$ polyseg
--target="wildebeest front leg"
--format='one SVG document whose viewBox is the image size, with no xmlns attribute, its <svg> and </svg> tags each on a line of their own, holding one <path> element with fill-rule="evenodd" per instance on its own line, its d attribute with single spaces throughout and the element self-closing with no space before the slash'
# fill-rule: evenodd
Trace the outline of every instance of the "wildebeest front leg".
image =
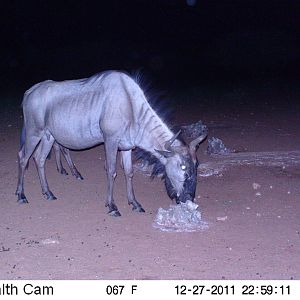
<svg viewBox="0 0 300 300">
<path fill-rule="evenodd" d="M 62 164 L 61 158 L 61 154 L 60 147 L 56 142 L 54 142 L 53 147 L 55 155 L 57 170 L 60 174 L 67 175 L 68 175 L 67 171 L 64 168 Z"/>
<path fill-rule="evenodd" d="M 51 150 L 52 147 L 54 142 L 54 138 L 52 136 L 48 136 L 44 135 L 42 138 L 40 143 L 35 151 L 33 155 L 35 161 L 39 176 L 42 190 L 43 194 L 46 196 L 47 200 L 55 200 L 57 199 L 50 190 L 47 181 L 45 173 L 45 162 L 48 155 Z"/>
<path fill-rule="evenodd" d="M 133 170 L 132 163 L 131 150 L 127 150 L 129 151 L 121 151 L 122 157 L 122 162 L 126 180 L 128 202 L 129 206 L 131 203 L 133 206 L 133 210 L 139 212 L 145 212 L 141 205 L 136 199 L 134 193 L 132 182 L 133 176 Z"/>
<path fill-rule="evenodd" d="M 76 179 L 83 180 L 83 178 L 82 176 L 77 169 L 74 164 L 72 158 L 71 158 L 69 149 L 66 148 L 62 146 L 59 146 L 61 151 L 65 158 L 72 173 L 72 175 L 76 177 Z"/>
<path fill-rule="evenodd" d="M 68 175 L 67 171 L 64 168 L 62 164 L 61 157 L 61 153 L 62 153 L 70 169 L 73 176 L 80 180 L 84 180 L 82 176 L 77 169 L 74 164 L 72 158 L 71 158 L 69 149 L 66 148 L 54 142 L 53 146 L 54 150 L 57 168 L 58 172 L 64 175 Z"/>
<path fill-rule="evenodd" d="M 109 210 L 109 214 L 113 216 L 121 216 L 120 212 L 119 212 L 117 207 L 114 202 L 113 195 L 113 188 L 114 182 L 116 175 L 116 166 L 117 154 L 118 146 L 116 142 L 117 141 L 107 141 L 105 142 L 106 162 L 106 169 L 108 185 L 107 197 L 106 206 L 108 206 Z"/>
</svg>

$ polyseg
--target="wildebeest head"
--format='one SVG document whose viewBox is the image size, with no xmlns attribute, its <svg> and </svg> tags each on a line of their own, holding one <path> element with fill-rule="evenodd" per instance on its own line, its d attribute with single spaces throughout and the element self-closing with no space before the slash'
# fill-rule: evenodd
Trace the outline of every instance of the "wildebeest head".
<svg viewBox="0 0 300 300">
<path fill-rule="evenodd" d="M 164 177 L 166 189 L 168 194 L 171 199 L 175 199 L 177 203 L 181 202 L 185 202 L 188 200 L 193 201 L 195 196 L 197 181 L 197 171 L 198 163 L 196 153 L 198 145 L 206 138 L 207 134 L 207 130 L 205 130 L 200 136 L 191 141 L 188 145 L 172 146 L 173 143 L 180 133 L 180 131 L 169 141 L 165 145 L 166 151 L 155 150 L 166 158 L 165 171 Z"/>
</svg>

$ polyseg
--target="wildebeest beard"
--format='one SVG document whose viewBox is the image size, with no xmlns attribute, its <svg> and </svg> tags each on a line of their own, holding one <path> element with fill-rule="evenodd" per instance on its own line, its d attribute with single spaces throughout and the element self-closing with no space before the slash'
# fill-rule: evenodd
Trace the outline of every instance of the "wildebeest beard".
<svg viewBox="0 0 300 300">
<path fill-rule="evenodd" d="M 149 152 L 148 152 L 139 148 L 135 150 L 135 155 L 136 159 L 141 161 L 149 166 L 149 168 L 152 168 L 151 174 L 151 178 L 154 178 L 156 176 L 160 176 L 164 180 L 166 189 L 168 196 L 178 204 L 181 202 L 185 203 L 187 200 L 194 201 L 196 189 L 197 181 L 197 174 L 198 160 L 195 165 L 190 158 L 186 158 L 188 167 L 185 177 L 185 180 L 183 186 L 182 192 L 178 195 L 175 189 L 166 173 L 165 166 L 154 156 Z"/>
</svg>

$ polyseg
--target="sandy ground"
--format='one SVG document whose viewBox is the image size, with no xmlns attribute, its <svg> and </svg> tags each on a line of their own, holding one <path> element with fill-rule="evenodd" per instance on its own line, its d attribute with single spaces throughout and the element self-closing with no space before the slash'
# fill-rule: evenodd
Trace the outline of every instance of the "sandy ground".
<svg viewBox="0 0 300 300">
<path fill-rule="evenodd" d="M 247 165 L 236 165 L 227 167 L 216 175 L 204 177 L 198 176 L 198 181 L 196 201 L 199 205 L 204 220 L 210 224 L 207 230 L 189 233 L 163 232 L 152 227 L 158 207 L 168 208 L 170 204 L 162 181 L 157 178 L 152 180 L 144 174 L 137 172 L 134 178 L 135 193 L 147 213 L 134 213 L 127 204 L 124 177 L 120 169 L 116 180 L 115 199 L 122 216 L 118 218 L 110 217 L 104 205 L 106 182 L 103 146 L 82 152 L 71 152 L 79 170 L 84 177 L 84 181 L 77 181 L 74 177 L 57 174 L 54 158 L 47 162 L 47 172 L 50 188 L 57 197 L 58 201 L 46 201 L 42 195 L 36 170 L 32 160 L 26 175 L 24 188 L 30 204 L 18 205 L 14 194 L 17 180 L 17 163 L 16 158 L 22 121 L 20 108 L 16 105 L 7 105 L 1 111 L 0 122 L 0 279 L 300 279 L 300 184 L 300 165 L 296 162 L 293 166 Z M 190 90 L 190 95 L 178 96 L 176 121 L 188 123 L 202 119 L 210 128 L 210 136 L 220 137 L 229 148 L 250 152 L 299 150 L 300 142 L 299 130 L 300 116 L 296 108 L 286 108 L 287 101 L 296 96 L 270 90 L 259 94 L 236 91 L 218 96 L 198 94 L 199 89 Z M 208 143 L 204 143 L 199 150 L 200 163 L 211 160 L 204 152 Z M 200 101 L 196 107 L 190 107 L 192 97 Z M 232 98 L 241 98 L 228 106 L 226 101 Z M 256 105 L 252 105 L 252 98 L 257 98 Z"/>
</svg>

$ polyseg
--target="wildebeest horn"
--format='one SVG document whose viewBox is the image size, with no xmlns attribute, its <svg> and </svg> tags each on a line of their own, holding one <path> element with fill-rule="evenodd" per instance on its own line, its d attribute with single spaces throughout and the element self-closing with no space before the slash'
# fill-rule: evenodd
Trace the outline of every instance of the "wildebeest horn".
<svg viewBox="0 0 300 300">
<path fill-rule="evenodd" d="M 166 158 L 173 156 L 174 153 L 171 151 L 166 151 L 154 149 L 155 151 L 162 155 Z"/>
<path fill-rule="evenodd" d="M 164 147 L 165 147 L 166 150 L 171 151 L 172 151 L 171 146 L 172 144 L 179 135 L 181 132 L 181 130 L 180 130 L 175 134 L 174 134 L 172 138 L 168 141 L 166 142 Z"/>
<path fill-rule="evenodd" d="M 179 135 L 181 132 L 181 130 L 180 130 L 175 134 L 174 134 L 172 138 L 168 141 L 166 142 L 164 146 L 167 151 L 159 150 L 155 149 L 155 151 L 159 153 L 165 157 L 167 158 L 173 156 L 174 153 L 171 147 L 172 144 Z"/>
</svg>

